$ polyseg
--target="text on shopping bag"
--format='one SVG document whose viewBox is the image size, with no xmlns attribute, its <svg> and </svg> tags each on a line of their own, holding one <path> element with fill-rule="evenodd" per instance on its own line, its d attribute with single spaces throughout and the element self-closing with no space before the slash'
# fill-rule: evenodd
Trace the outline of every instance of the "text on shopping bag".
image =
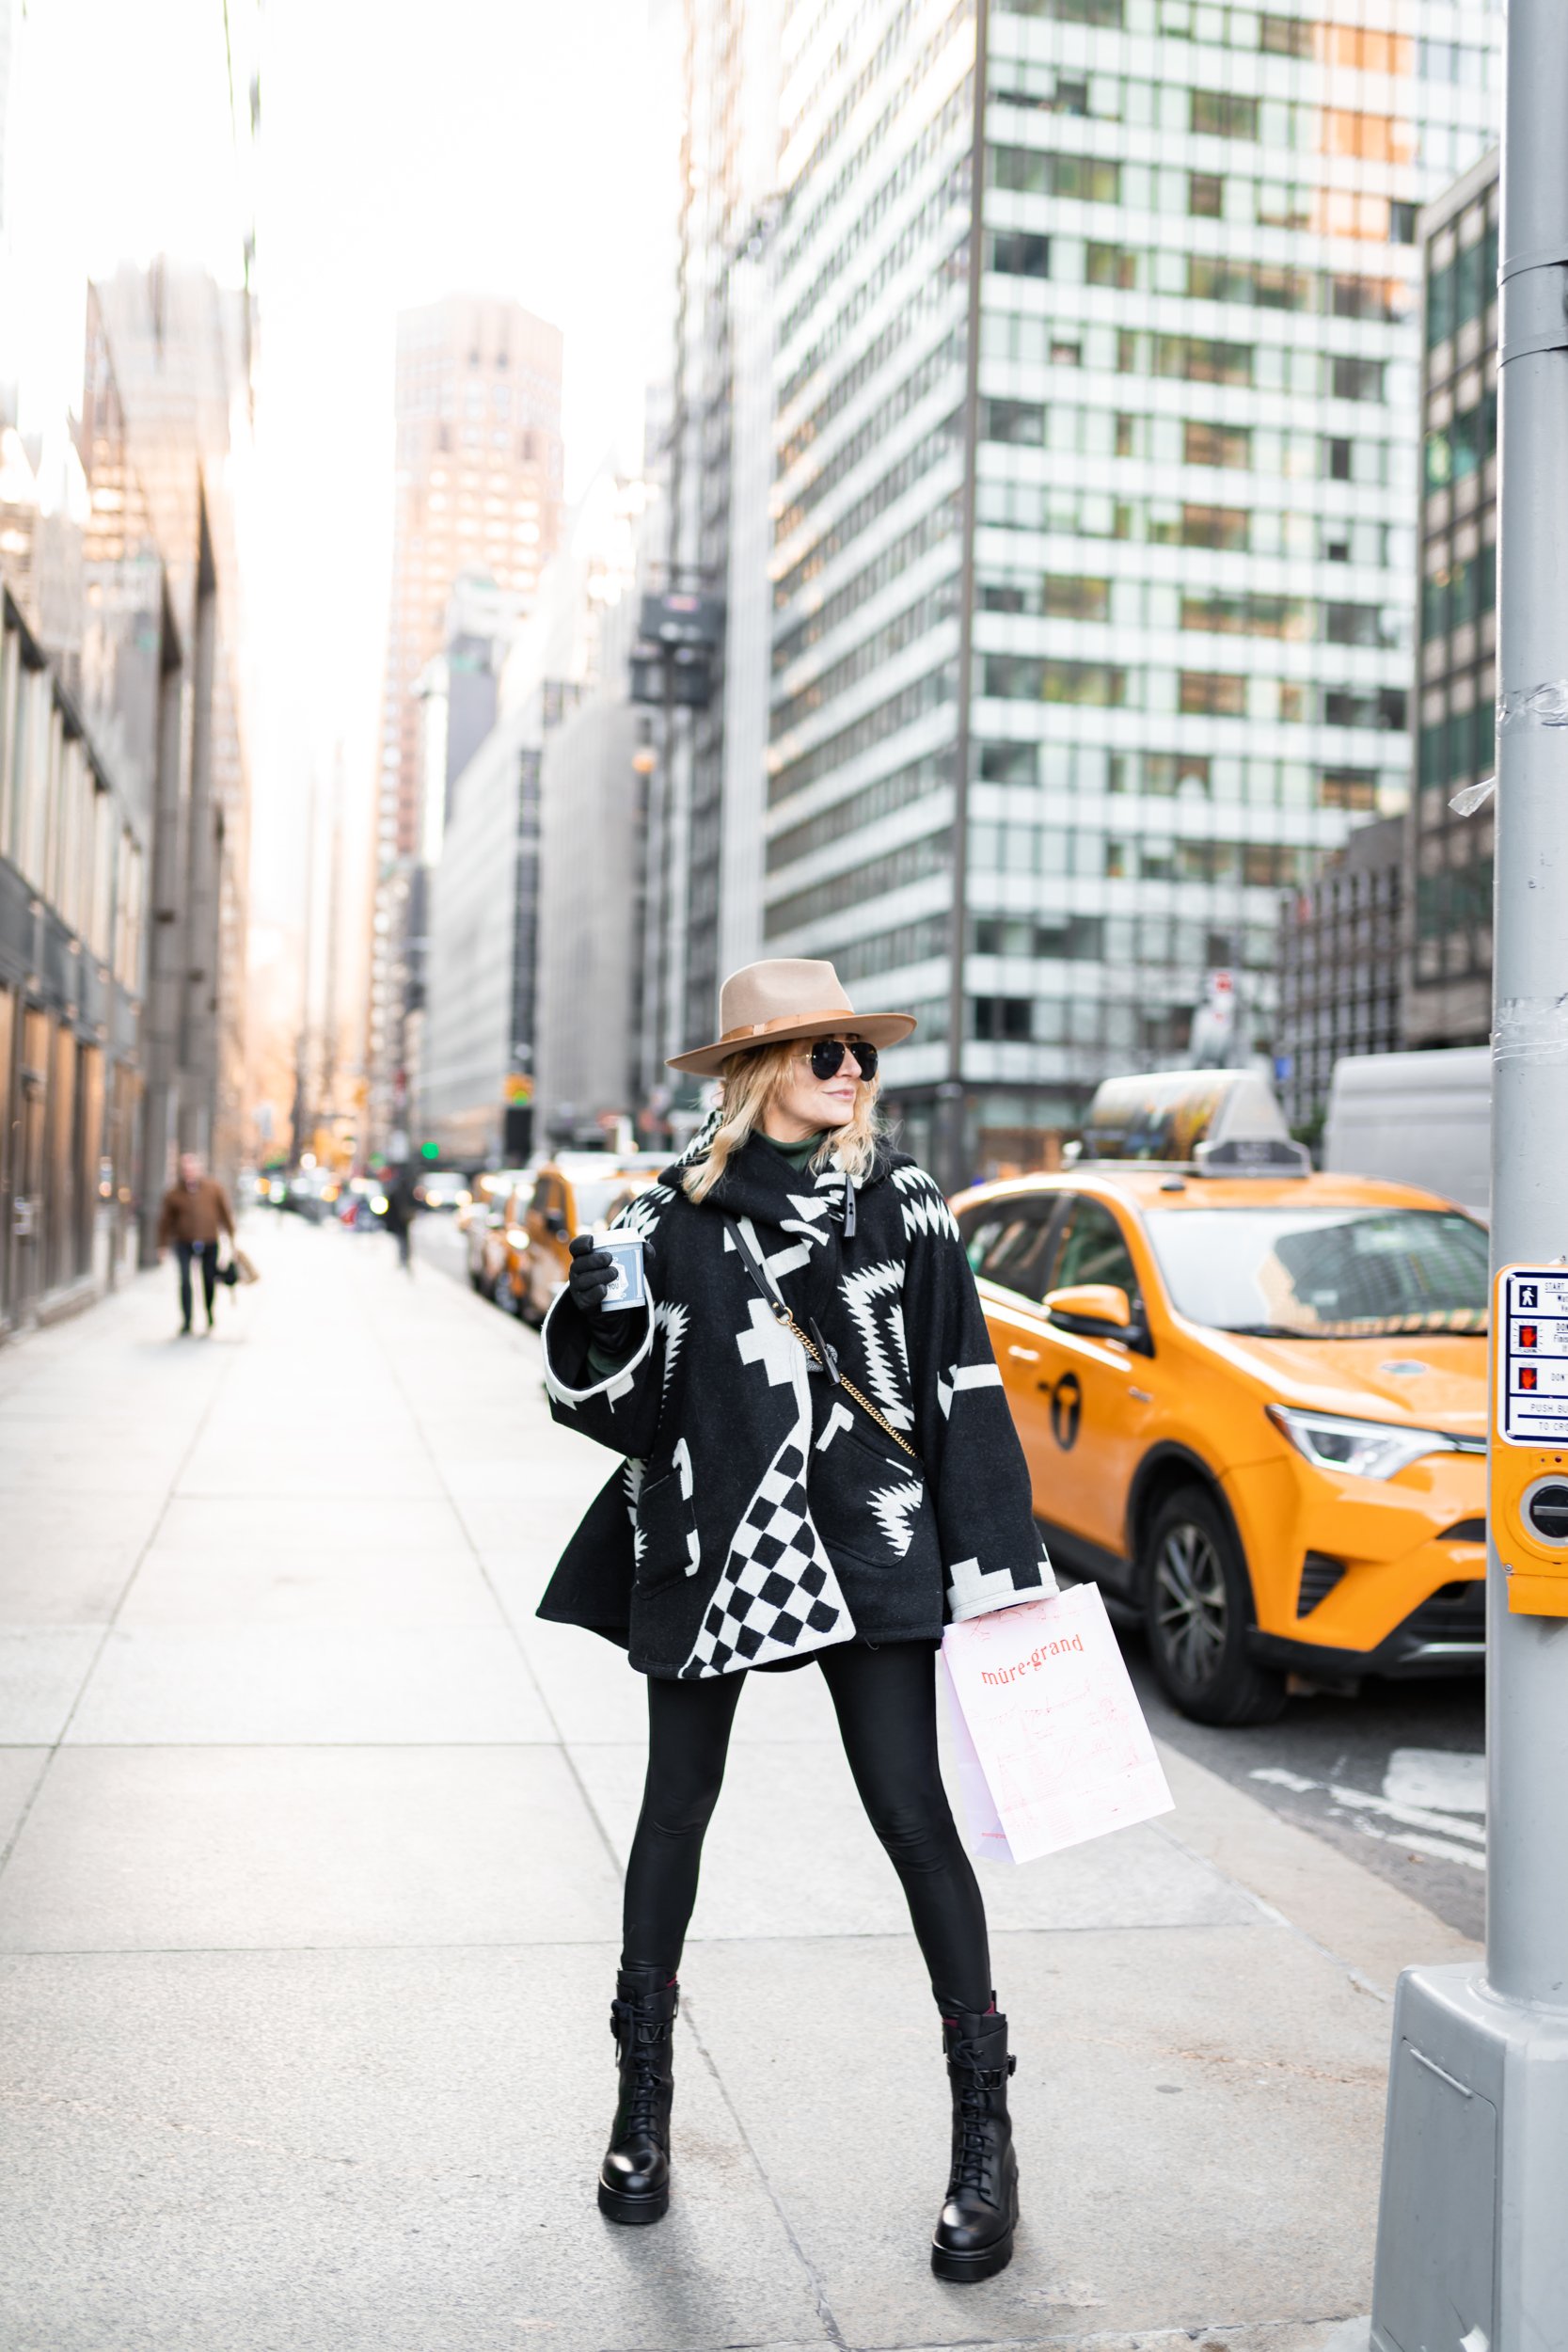
<svg viewBox="0 0 1568 2352">
<path fill-rule="evenodd" d="M 975 1787 L 974 1769 L 959 1773 L 972 1851 L 1024 1862 L 1172 1810 L 1172 1799 L 1099 1591 L 1088 1584 L 947 1628 L 942 1651 L 965 1737 L 958 1745 L 972 1752 L 988 1803 Z"/>
</svg>

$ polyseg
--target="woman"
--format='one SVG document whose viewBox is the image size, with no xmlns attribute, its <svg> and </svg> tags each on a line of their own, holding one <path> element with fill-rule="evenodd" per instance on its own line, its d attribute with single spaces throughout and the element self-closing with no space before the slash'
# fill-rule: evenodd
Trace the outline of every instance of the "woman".
<svg viewBox="0 0 1568 2352">
<path fill-rule="evenodd" d="M 1014 2064 L 990 1984 L 984 1906 L 938 1774 L 933 1659 L 944 1625 L 1055 1589 L 1033 1521 L 1029 1481 L 958 1233 L 934 1180 L 878 1135 L 877 1053 L 914 1028 L 908 1013 L 857 1018 L 831 963 L 779 960 L 749 966 L 723 985 L 720 1039 L 671 1066 L 722 1079 L 721 1105 L 684 1155 L 616 1221 L 643 1238 L 650 1304 L 625 1312 L 605 1308 L 611 1261 L 588 1234 L 573 1240 L 570 1280 L 545 1322 L 546 1377 L 555 1417 L 625 1456 L 564 1552 L 539 1613 L 591 1628 L 623 1644 L 648 1682 L 649 1771 L 626 1882 L 622 1963 L 611 2010 L 621 2096 L 598 2187 L 601 2210 L 621 2223 L 657 2222 L 668 2205 L 675 1982 L 707 1823 L 720 1791 L 732 1723 L 746 1672 L 817 1662 L 827 1681 L 858 1791 L 902 1882 L 942 2020 L 954 2106 L 951 2177 L 932 2244 L 932 2267 L 944 2280 L 977 2280 L 1006 2266 L 1018 2206 L 1006 2088 Z"/>
</svg>

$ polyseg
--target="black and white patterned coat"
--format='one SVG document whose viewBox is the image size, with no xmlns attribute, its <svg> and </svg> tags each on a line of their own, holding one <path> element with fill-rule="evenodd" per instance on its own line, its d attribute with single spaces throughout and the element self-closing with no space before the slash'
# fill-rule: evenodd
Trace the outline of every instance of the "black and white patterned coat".
<svg viewBox="0 0 1568 2352">
<path fill-rule="evenodd" d="M 544 1326 L 546 1380 L 555 1418 L 626 1457 L 580 1523 L 541 1603 L 540 1615 L 588 1627 L 627 1645 L 632 1665 L 655 1677 L 695 1678 L 798 1661 L 836 1642 L 940 1639 L 942 1626 L 1055 1589 L 1032 1516 L 1029 1478 L 962 1246 L 939 1186 L 907 1156 L 880 1146 L 872 1174 L 852 1192 L 842 1171 L 800 1172 L 763 1139 L 752 1137 L 703 1204 L 690 1202 L 672 1168 L 616 1221 L 643 1234 L 652 1307 L 637 1310 L 637 1340 L 612 1373 L 594 1367 L 586 1324 L 563 1291 Z M 839 1369 L 916 1451 L 912 1459 L 821 1372 L 770 1310 L 743 1253 L 752 1243 L 801 1327 L 816 1326 L 837 1355 Z"/>
</svg>

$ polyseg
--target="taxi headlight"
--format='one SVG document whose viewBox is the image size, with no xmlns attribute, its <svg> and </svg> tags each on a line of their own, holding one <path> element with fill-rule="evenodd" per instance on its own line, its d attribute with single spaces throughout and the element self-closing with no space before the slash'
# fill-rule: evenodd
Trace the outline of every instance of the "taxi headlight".
<svg viewBox="0 0 1568 2352">
<path fill-rule="evenodd" d="M 1306 1458 L 1317 1468 L 1385 1481 L 1423 1456 L 1460 1450 L 1450 1437 L 1439 1432 L 1320 1414 L 1272 1404 L 1265 1408 L 1271 1420 Z"/>
<path fill-rule="evenodd" d="M 524 1228 L 513 1226 L 506 1230 L 506 1241 L 511 1248 L 519 1251 L 529 1247 L 529 1235 Z"/>
</svg>

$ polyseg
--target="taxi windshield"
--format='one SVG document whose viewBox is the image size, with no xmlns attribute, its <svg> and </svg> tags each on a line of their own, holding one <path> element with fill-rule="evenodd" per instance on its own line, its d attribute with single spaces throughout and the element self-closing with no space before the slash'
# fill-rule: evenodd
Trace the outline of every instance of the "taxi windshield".
<svg viewBox="0 0 1568 2352">
<path fill-rule="evenodd" d="M 1488 1244 L 1484 1229 L 1456 1211 L 1303 1207 L 1176 1209 L 1148 1213 L 1147 1230 L 1174 1307 L 1194 1323 L 1249 1335 L 1332 1339 L 1486 1330 L 1488 1301 Z"/>
</svg>

